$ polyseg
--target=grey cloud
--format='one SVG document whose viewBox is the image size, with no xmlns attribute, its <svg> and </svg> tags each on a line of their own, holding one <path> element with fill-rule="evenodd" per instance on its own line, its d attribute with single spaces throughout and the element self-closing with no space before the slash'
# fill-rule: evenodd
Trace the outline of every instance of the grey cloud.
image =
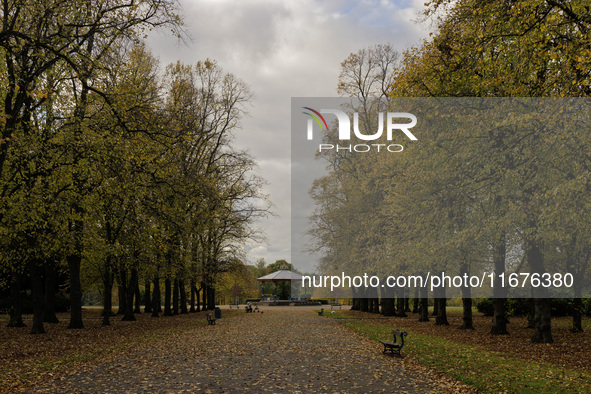
<svg viewBox="0 0 591 394">
<path fill-rule="evenodd" d="M 164 65 L 178 59 L 186 63 L 193 63 L 206 58 L 213 58 L 227 71 L 233 73 L 251 86 L 256 98 L 249 109 L 249 117 L 244 120 L 242 130 L 237 134 L 235 142 L 242 149 L 248 150 L 260 163 L 258 171 L 269 183 L 265 188 L 275 206 L 276 216 L 260 222 L 259 226 L 266 230 L 269 245 L 248 245 L 250 263 L 263 256 L 269 262 L 284 258 L 289 260 L 291 251 L 290 200 L 290 99 L 295 96 L 335 96 L 340 64 L 350 53 L 374 44 L 390 42 L 396 44 L 400 49 L 417 42 L 428 34 L 425 27 L 412 23 L 422 6 L 422 0 L 400 1 L 308 0 L 288 1 L 266 0 L 182 0 L 183 13 L 187 29 L 193 40 L 187 46 L 179 46 L 176 40 L 159 33 L 151 34 L 149 44 Z M 309 264 L 305 269 L 311 272 L 314 268 L 314 261 L 308 258 Z M 300 216 L 297 221 L 306 219 Z"/>
</svg>

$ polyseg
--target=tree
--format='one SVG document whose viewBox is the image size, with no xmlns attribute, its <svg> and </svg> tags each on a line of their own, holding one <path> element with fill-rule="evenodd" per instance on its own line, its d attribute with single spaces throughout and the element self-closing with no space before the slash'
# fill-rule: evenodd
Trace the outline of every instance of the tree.
<svg viewBox="0 0 591 394">
<path fill-rule="evenodd" d="M 59 133 L 63 135 L 64 150 L 68 155 L 71 183 L 66 198 L 70 200 L 69 233 L 70 244 L 67 259 L 70 277 L 71 314 L 70 328 L 82 328 L 80 266 L 82 260 L 84 224 L 84 199 L 88 194 L 90 177 L 86 170 L 89 136 L 89 119 L 93 114 L 91 93 L 111 105 L 104 94 L 94 84 L 106 54 L 116 46 L 122 38 L 138 34 L 143 27 L 169 25 L 176 29 L 179 21 L 174 12 L 174 3 L 166 0 L 147 0 L 138 3 L 116 0 L 93 4 L 83 1 L 68 2 L 56 0 L 37 1 L 3 2 L 0 41 L 4 57 L 3 68 L 7 70 L 7 93 L 4 97 L 3 118 L 9 121 L 1 123 L 2 141 L 0 145 L 0 176 L 4 176 L 13 140 L 25 132 L 34 119 L 33 115 L 55 90 L 53 84 L 44 82 L 54 80 L 52 73 L 59 71 L 58 76 L 62 78 L 58 87 L 68 99 L 62 102 L 55 119 L 47 118 L 51 122 L 60 118 Z M 47 176 L 52 169 L 51 164 L 42 175 Z M 56 107 L 43 114 L 52 116 Z M 117 115 L 117 109 L 112 106 L 113 111 Z"/>
<path fill-rule="evenodd" d="M 523 96 L 586 95 L 588 91 L 588 68 L 584 67 L 588 59 L 579 58 L 579 54 L 584 51 L 589 32 L 584 5 L 550 1 L 525 1 L 517 3 L 464 1 L 458 2 L 436 1 L 430 3 L 428 15 L 435 15 L 435 11 L 443 11 L 438 22 L 439 31 L 420 48 L 407 53 L 394 86 L 396 95 L 461 96 Z M 485 171 L 502 175 L 489 188 L 489 197 L 481 198 L 483 210 L 489 214 L 487 224 L 491 246 L 495 256 L 497 274 L 504 272 L 502 263 L 506 238 L 503 234 L 517 234 L 519 243 L 526 249 L 526 256 L 531 271 L 544 272 L 543 258 L 545 238 L 542 221 L 511 221 L 507 216 L 516 212 L 508 207 L 520 207 L 522 214 L 530 217 L 541 209 L 547 209 L 545 194 L 548 190 L 545 180 L 556 179 L 554 170 L 559 164 L 559 160 L 539 160 L 545 157 L 540 137 L 547 141 L 558 141 L 558 135 L 531 123 L 539 131 L 539 135 L 530 135 L 523 125 L 516 140 L 515 128 L 499 127 L 488 133 L 489 149 L 504 152 L 492 156 L 492 162 L 483 166 L 478 178 L 483 182 L 490 177 Z M 533 341 L 551 342 L 549 307 L 543 289 L 538 289 L 536 294 L 537 326 Z M 493 333 L 506 333 L 502 302 L 497 302 Z"/>
</svg>

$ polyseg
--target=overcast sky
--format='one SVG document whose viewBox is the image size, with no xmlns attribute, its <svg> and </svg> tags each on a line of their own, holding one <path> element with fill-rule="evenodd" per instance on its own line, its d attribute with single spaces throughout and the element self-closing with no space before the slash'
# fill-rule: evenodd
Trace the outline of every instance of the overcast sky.
<svg viewBox="0 0 591 394">
<path fill-rule="evenodd" d="M 255 95 L 249 113 L 236 137 L 235 146 L 248 150 L 258 163 L 258 172 L 268 183 L 264 191 L 270 196 L 276 216 L 256 223 L 266 233 L 267 243 L 247 246 L 247 263 L 252 264 L 262 257 L 269 264 L 279 259 L 291 260 L 291 218 L 290 109 L 291 97 L 334 97 L 341 63 L 349 54 L 376 44 L 390 43 L 400 51 L 417 44 L 428 35 L 429 24 L 417 22 L 423 9 L 424 0 L 240 0 L 181 0 L 185 27 L 192 40 L 185 45 L 179 44 L 176 39 L 162 32 L 150 35 L 149 44 L 163 65 L 179 60 L 190 65 L 206 58 L 215 59 L 224 70 L 232 73 L 247 83 Z M 296 268 L 310 272 L 316 268 L 312 257 L 306 266 Z M 306 216 L 313 210 L 311 205 L 306 213 L 300 208 L 293 216 Z"/>
</svg>

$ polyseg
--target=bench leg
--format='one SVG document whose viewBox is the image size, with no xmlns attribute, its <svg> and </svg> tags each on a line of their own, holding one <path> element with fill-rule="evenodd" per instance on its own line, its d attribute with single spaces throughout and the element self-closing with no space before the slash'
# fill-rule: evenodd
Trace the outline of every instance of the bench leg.
<svg viewBox="0 0 591 394">
<path fill-rule="evenodd" d="M 402 358 L 401 353 L 401 349 L 399 348 L 395 348 L 390 346 L 384 345 L 383 355 L 389 352 L 391 356 L 394 356 L 396 354 L 401 358 Z"/>
</svg>

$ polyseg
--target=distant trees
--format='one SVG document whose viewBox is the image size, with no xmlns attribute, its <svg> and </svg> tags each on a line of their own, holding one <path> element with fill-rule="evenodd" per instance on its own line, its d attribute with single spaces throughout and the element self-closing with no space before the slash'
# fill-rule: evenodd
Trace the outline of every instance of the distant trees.
<svg viewBox="0 0 591 394">
<path fill-rule="evenodd" d="M 375 62 L 368 48 L 343 61 L 339 92 L 357 99 L 359 104 L 351 109 L 362 118 L 376 109 L 367 110 L 368 97 L 375 96 L 374 103 L 388 108 L 400 97 L 458 97 L 456 101 L 405 101 L 420 110 L 422 103 L 426 121 L 430 114 L 447 114 L 449 121 L 435 128 L 416 145 L 409 144 L 400 155 L 352 154 L 346 151 L 323 154 L 329 163 L 330 174 L 314 182 L 311 193 L 318 205 L 313 220 L 313 232 L 324 255 L 319 266 L 322 272 L 330 273 L 337 267 L 347 267 L 351 275 L 372 270 L 380 275 L 396 275 L 409 271 L 447 271 L 456 275 L 485 270 L 499 275 L 519 267 L 509 265 L 509 251 L 523 258 L 523 272 L 568 272 L 576 276 L 573 288 L 574 306 L 573 331 L 581 331 L 580 316 L 583 281 L 589 277 L 589 208 L 589 154 L 589 141 L 583 126 L 588 123 L 587 102 L 581 101 L 496 100 L 496 110 L 484 122 L 476 110 L 487 112 L 478 100 L 466 101 L 460 97 L 524 97 L 587 96 L 589 92 L 589 59 L 579 55 L 590 51 L 587 47 L 591 27 L 586 3 L 529 0 L 518 2 L 440 0 L 428 3 L 427 15 L 437 24 L 437 31 L 419 47 L 409 49 L 395 66 L 386 89 L 367 90 L 365 81 L 376 81 L 375 75 L 367 71 Z M 552 342 L 549 291 L 541 285 L 533 289 L 533 342 Z M 497 282 L 495 286 L 495 310 L 491 334 L 507 334 L 506 293 Z M 463 288 L 464 310 L 463 328 L 472 328 L 470 288 Z M 445 304 L 436 300 L 437 324 L 446 324 Z M 382 301 L 382 312 L 392 314 L 390 301 Z M 372 310 L 371 302 L 363 301 L 361 309 Z M 445 300 L 445 294 L 434 294 L 436 299 Z M 387 245 L 396 245 L 395 255 Z"/>
</svg>

